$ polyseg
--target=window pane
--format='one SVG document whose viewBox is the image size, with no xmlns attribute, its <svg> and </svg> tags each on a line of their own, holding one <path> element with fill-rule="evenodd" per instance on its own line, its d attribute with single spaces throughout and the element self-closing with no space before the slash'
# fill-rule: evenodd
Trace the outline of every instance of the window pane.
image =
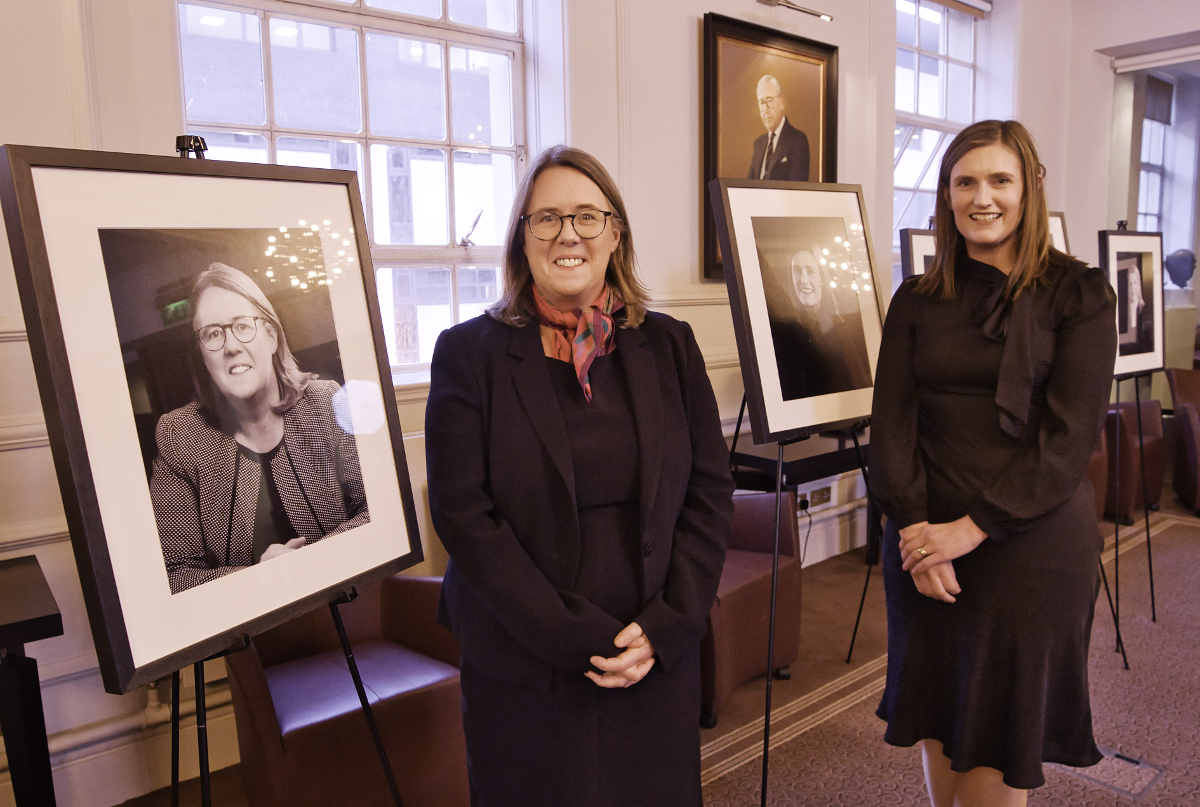
<svg viewBox="0 0 1200 807">
<path fill-rule="evenodd" d="M 918 78 L 918 110 L 919 114 L 931 117 L 944 117 L 942 109 L 942 71 L 945 63 L 935 57 L 921 56 Z"/>
<path fill-rule="evenodd" d="M 270 18 L 272 83 L 276 124 L 284 127 L 350 133 L 362 131 L 362 119 L 356 33 L 351 30 L 279 18 Z"/>
<path fill-rule="evenodd" d="M 459 305 L 459 322 L 481 315 L 499 297 L 499 268 L 492 266 L 465 266 L 459 268 L 456 273 Z"/>
<path fill-rule="evenodd" d="M 947 118 L 952 121 L 963 123 L 968 123 L 972 120 L 973 98 L 973 71 L 969 68 L 948 62 L 947 67 L 948 72 L 947 79 Z"/>
<path fill-rule="evenodd" d="M 329 169 L 350 170 L 358 173 L 360 192 L 365 194 L 366 183 L 363 168 L 361 144 L 351 141 L 289 137 L 279 137 L 276 141 L 276 164 Z"/>
<path fill-rule="evenodd" d="M 894 172 L 894 184 L 898 187 L 914 188 L 919 183 L 926 165 L 940 142 L 941 132 L 929 129 L 915 129 L 909 139 L 907 147 L 900 157 Z"/>
<path fill-rule="evenodd" d="M 918 187 L 923 190 L 927 190 L 931 191 L 936 190 L 938 178 L 943 157 L 949 145 L 953 139 L 953 135 L 946 134 L 942 137 L 942 141 L 933 158 L 926 169 Z"/>
<path fill-rule="evenodd" d="M 448 0 L 449 19 L 455 22 L 510 33 L 516 32 L 516 9 L 514 0 Z"/>
<path fill-rule="evenodd" d="M 451 96 L 454 141 L 461 144 L 508 146 L 513 144 L 511 72 L 511 59 L 506 55 L 455 47 L 450 49 L 451 83 Z"/>
<path fill-rule="evenodd" d="M 1145 212 L 1156 216 L 1160 212 L 1161 192 L 1161 177 L 1158 173 L 1152 172 L 1147 172 L 1146 177 L 1146 206 L 1142 208 Z"/>
<path fill-rule="evenodd" d="M 430 362 L 437 337 L 443 330 L 453 325 L 452 301 L 449 268 L 384 267 L 378 270 L 376 276 L 378 294 L 389 360 L 393 366 L 399 365 Z"/>
<path fill-rule="evenodd" d="M 1138 191 L 1139 195 L 1137 207 L 1139 211 L 1146 211 L 1147 207 L 1148 180 L 1149 172 L 1145 170 L 1141 170 L 1139 176 L 1139 182 Z"/>
<path fill-rule="evenodd" d="M 393 36 L 375 32 L 367 32 L 366 47 L 370 125 L 372 134 L 407 138 L 442 141 L 446 139 L 446 123 L 442 47 L 436 43 Z"/>
<path fill-rule="evenodd" d="M 1142 162 L 1154 165 L 1163 165 L 1164 159 L 1165 127 L 1163 123 L 1146 118 L 1143 123 Z"/>
<path fill-rule="evenodd" d="M 915 112 L 916 108 L 915 76 L 916 68 L 916 53 L 898 47 L 896 58 L 896 111 Z"/>
<path fill-rule="evenodd" d="M 269 163 L 267 144 L 265 138 L 258 134 L 246 133 L 218 132 L 193 129 L 189 129 L 189 134 L 198 135 L 204 138 L 208 148 L 205 154 L 207 159 L 254 163 Z"/>
<path fill-rule="evenodd" d="M 896 190 L 893 197 L 893 229 L 897 225 L 912 196 L 912 192 Z M 894 242 L 898 244 L 897 236 L 894 233 Z"/>
<path fill-rule="evenodd" d="M 442 11 L 441 0 L 366 0 L 366 5 L 372 7 L 413 15 L 436 19 L 441 17 Z"/>
<path fill-rule="evenodd" d="M 920 6 L 918 14 L 919 21 L 920 49 L 941 54 L 945 54 L 945 48 L 942 40 L 943 24 L 945 8 L 938 4 L 931 3 L 926 0 Z"/>
<path fill-rule="evenodd" d="M 455 237 L 458 242 L 470 232 L 471 241 L 477 245 L 499 246 L 503 243 L 514 192 L 514 164 L 510 155 L 455 151 L 453 155 L 454 162 L 455 218 Z"/>
<path fill-rule="evenodd" d="M 935 193 L 918 192 L 913 194 L 913 198 L 900 218 L 898 229 L 908 228 L 929 229 L 929 218 L 934 214 L 935 200 Z"/>
<path fill-rule="evenodd" d="M 265 108 L 260 23 L 256 15 L 194 5 L 180 4 L 181 50 L 187 120 L 252 125 L 265 124 Z"/>
<path fill-rule="evenodd" d="M 894 141 L 894 151 L 893 156 L 894 160 L 900 153 L 907 143 L 913 132 L 913 126 L 898 125 L 894 131 L 895 140 Z"/>
<path fill-rule="evenodd" d="M 373 207 L 374 241 L 380 244 L 444 245 L 449 242 L 448 227 L 447 171 L 445 151 L 434 149 L 392 146 L 372 143 L 370 151 L 371 188 Z"/>
<path fill-rule="evenodd" d="M 897 42 L 915 47 L 917 43 L 916 30 L 916 3 L 909 0 L 897 0 L 896 4 L 897 12 Z"/>
<path fill-rule="evenodd" d="M 955 10 L 947 10 L 948 30 L 948 53 L 952 58 L 968 62 L 973 61 L 973 25 L 974 19 L 971 15 Z"/>
</svg>

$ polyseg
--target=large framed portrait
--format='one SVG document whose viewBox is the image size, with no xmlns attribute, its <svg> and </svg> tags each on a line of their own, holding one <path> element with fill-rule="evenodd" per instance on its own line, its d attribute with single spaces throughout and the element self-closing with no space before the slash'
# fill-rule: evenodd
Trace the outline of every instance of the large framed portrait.
<svg viewBox="0 0 1200 807">
<path fill-rule="evenodd" d="M 936 252 L 935 231 L 920 229 L 906 228 L 899 231 L 900 240 L 902 276 L 906 278 L 919 274 L 923 274 L 931 267 Z"/>
<path fill-rule="evenodd" d="M 1113 375 L 1122 376 L 1147 373 L 1163 369 L 1165 365 L 1165 336 L 1164 323 L 1162 234 L 1119 230 L 1099 231 L 1099 252 L 1101 267 L 1107 271 L 1110 284 L 1117 293 L 1116 324 L 1118 335 L 1118 351 Z"/>
<path fill-rule="evenodd" d="M 1065 221 L 1065 213 L 1052 211 L 1048 213 L 1050 239 L 1053 247 L 1064 253 L 1069 254 L 1069 242 L 1067 234 L 1067 229 Z"/>
<path fill-rule="evenodd" d="M 704 17 L 704 183 L 718 177 L 830 183 L 836 182 L 838 48 L 708 12 Z M 704 233 L 704 278 L 722 278 L 724 270 L 709 194 L 702 194 Z"/>
<path fill-rule="evenodd" d="M 882 329 L 882 304 L 861 187 L 849 185 L 716 179 L 710 185 L 718 235 L 728 262 L 726 275 L 754 443 L 784 440 L 853 423 L 870 415 L 876 364 Z"/>
<path fill-rule="evenodd" d="M 351 172 L 5 145 L 0 151 L 0 194 L 50 442 L 105 688 L 119 694 L 227 648 L 242 634 L 252 635 L 421 560 L 421 547 L 383 335 L 356 176 Z"/>
</svg>

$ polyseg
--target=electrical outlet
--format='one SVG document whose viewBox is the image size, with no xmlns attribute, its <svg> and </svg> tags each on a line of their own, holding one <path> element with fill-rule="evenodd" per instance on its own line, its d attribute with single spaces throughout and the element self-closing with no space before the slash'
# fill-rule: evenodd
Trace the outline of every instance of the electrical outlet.
<svg viewBox="0 0 1200 807">
<path fill-rule="evenodd" d="M 809 491 L 808 496 L 810 507 L 815 507 L 821 505 L 830 503 L 831 499 L 831 488 L 826 486 Z"/>
</svg>

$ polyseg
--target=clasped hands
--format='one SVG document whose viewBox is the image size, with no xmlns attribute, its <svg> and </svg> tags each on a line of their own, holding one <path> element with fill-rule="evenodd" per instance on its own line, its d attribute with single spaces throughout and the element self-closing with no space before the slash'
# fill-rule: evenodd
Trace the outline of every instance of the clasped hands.
<svg viewBox="0 0 1200 807">
<path fill-rule="evenodd" d="M 910 525 L 900 530 L 900 549 L 903 569 L 911 574 L 918 590 L 921 594 L 950 603 L 956 602 L 955 595 L 962 593 L 951 561 L 975 549 L 987 536 L 968 515 L 955 521 L 936 524 L 921 522 Z"/>
<path fill-rule="evenodd" d="M 592 656 L 589 662 L 603 672 L 599 673 L 591 671 L 585 673 L 594 683 L 603 688 L 623 688 L 631 686 L 641 680 L 654 665 L 654 648 L 638 624 L 634 621 L 621 630 L 614 640 L 614 645 L 619 648 L 624 648 L 623 652 L 611 658 Z"/>
</svg>

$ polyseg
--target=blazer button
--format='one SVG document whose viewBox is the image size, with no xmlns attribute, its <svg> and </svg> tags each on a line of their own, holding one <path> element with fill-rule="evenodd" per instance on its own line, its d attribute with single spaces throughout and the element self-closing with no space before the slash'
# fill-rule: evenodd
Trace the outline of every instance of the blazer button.
<svg viewBox="0 0 1200 807">
<path fill-rule="evenodd" d="M 652 541 L 647 541 L 644 547 L 644 557 L 650 557 L 654 549 L 654 541 L 650 540 Z"/>
</svg>

